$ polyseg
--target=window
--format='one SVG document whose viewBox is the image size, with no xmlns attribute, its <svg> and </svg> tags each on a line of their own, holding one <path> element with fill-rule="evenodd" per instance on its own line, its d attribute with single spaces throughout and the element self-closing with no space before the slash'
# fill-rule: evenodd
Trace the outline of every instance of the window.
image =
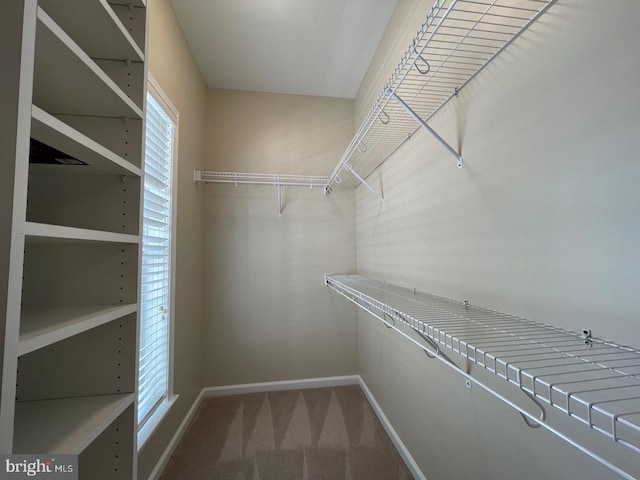
<svg viewBox="0 0 640 480">
<path fill-rule="evenodd" d="M 172 262 L 172 222 L 174 154 L 176 150 L 177 126 L 177 114 L 155 83 L 150 81 L 147 97 L 146 126 L 146 143 L 144 173 L 143 224 L 142 247 L 139 361 L 137 417 L 139 432 L 139 445 L 142 446 L 166 412 L 172 401 L 171 372 Z"/>
</svg>

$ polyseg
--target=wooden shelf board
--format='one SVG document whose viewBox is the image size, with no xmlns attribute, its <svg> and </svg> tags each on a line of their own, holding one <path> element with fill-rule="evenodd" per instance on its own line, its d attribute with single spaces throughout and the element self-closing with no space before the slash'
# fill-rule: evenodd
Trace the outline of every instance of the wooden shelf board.
<svg viewBox="0 0 640 480">
<path fill-rule="evenodd" d="M 79 1 L 75 0 L 40 0 L 39 4 L 74 41 L 92 58 L 143 61 L 144 55 L 106 0 Z"/>
<path fill-rule="evenodd" d="M 18 355 L 23 355 L 99 326 L 135 312 L 137 308 L 137 304 L 113 305 L 67 306 L 61 307 L 23 307 L 21 317 L 21 325 Z"/>
<path fill-rule="evenodd" d="M 132 164 L 50 114 L 33 104 L 32 109 L 31 136 L 35 139 L 76 158 L 89 165 L 46 165 L 32 164 L 30 168 L 30 173 L 57 174 L 107 174 L 131 176 L 141 176 L 141 169 Z"/>
<path fill-rule="evenodd" d="M 146 8 L 147 2 L 147 0 L 129 0 L 131 1 L 123 0 L 109 0 L 108 4 L 117 5 L 123 5 L 127 6 L 132 5 L 132 6 L 142 8 Z"/>
<path fill-rule="evenodd" d="M 108 426 L 134 402 L 134 394 L 107 395 L 23 402 L 16 402 L 13 453 L 32 454 L 54 453 L 63 454 L 79 454 L 93 442 Z"/>
<path fill-rule="evenodd" d="M 34 78 L 33 103 L 52 114 L 66 114 L 109 117 L 142 118 L 143 112 L 106 74 L 42 9 L 38 8 L 38 18 L 36 40 L 36 57 Z"/>
<path fill-rule="evenodd" d="M 83 242 L 87 241 L 96 242 L 121 243 L 128 243 L 132 244 L 139 243 L 140 237 L 136 235 L 124 234 L 70 227 L 30 222 L 25 222 L 24 232 L 27 237 L 26 243 L 52 243 L 75 242 Z"/>
</svg>

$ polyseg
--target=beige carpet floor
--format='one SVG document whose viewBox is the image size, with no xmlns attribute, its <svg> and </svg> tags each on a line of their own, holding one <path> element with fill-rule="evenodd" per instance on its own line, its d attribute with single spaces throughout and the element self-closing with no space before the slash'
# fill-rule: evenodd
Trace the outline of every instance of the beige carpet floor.
<svg viewBox="0 0 640 480">
<path fill-rule="evenodd" d="M 249 394 L 205 399 L 161 476 L 161 480 L 407 480 L 412 478 L 377 418 L 359 386 L 338 387 Z"/>
</svg>

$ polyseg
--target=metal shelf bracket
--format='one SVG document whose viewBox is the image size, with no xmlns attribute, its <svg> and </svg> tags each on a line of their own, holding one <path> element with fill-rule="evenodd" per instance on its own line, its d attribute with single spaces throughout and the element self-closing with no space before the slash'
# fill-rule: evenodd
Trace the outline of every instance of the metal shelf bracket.
<svg viewBox="0 0 640 480">
<path fill-rule="evenodd" d="M 461 168 L 463 164 L 463 159 L 461 155 L 452 147 L 434 130 L 415 112 L 411 109 L 409 105 L 402 100 L 396 93 L 393 93 L 392 96 L 397 103 L 412 117 L 415 119 L 418 124 L 424 128 L 437 140 L 456 158 L 457 162 L 457 168 Z"/>
<path fill-rule="evenodd" d="M 278 218 L 281 219 L 283 218 L 282 209 L 282 199 L 281 188 L 280 177 L 278 176 L 276 188 L 277 188 L 278 208 Z"/>
<path fill-rule="evenodd" d="M 370 191 L 381 201 L 382 205 L 384 205 L 384 199 L 383 195 L 377 192 L 370 184 L 365 181 L 365 179 L 360 176 L 348 162 L 344 162 L 344 168 L 346 169 L 351 173 Z"/>
</svg>

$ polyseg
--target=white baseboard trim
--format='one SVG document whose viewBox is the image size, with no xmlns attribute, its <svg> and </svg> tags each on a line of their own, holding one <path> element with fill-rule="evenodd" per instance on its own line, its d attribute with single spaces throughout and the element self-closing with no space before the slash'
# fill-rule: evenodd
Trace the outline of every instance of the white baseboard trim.
<svg viewBox="0 0 640 480">
<path fill-rule="evenodd" d="M 361 380 L 358 375 L 352 375 L 350 376 L 322 377 L 316 378 L 304 379 L 244 384 L 214 387 L 207 387 L 203 389 L 204 397 L 215 397 L 242 394 L 264 392 L 327 387 L 350 385 L 359 385 Z"/>
<path fill-rule="evenodd" d="M 398 452 L 415 480 L 426 480 L 426 478 L 421 470 L 389 421 L 380 406 L 364 381 L 359 375 L 359 384 L 377 416 Z"/>
<path fill-rule="evenodd" d="M 200 405 L 203 399 L 203 391 L 201 391 L 194 401 L 181 423 L 157 463 L 155 467 L 149 476 L 147 480 L 155 480 L 159 477 L 177 446 Z"/>
<path fill-rule="evenodd" d="M 395 447 L 411 473 L 416 480 L 427 480 L 424 475 L 389 421 L 364 381 L 359 375 L 327 377 L 293 380 L 212 387 L 207 387 L 202 390 L 193 403 L 159 460 L 156 466 L 150 475 L 148 480 L 156 480 L 165 467 L 204 398 L 262 392 L 315 388 L 349 385 L 359 385 L 364 393 Z"/>
</svg>

